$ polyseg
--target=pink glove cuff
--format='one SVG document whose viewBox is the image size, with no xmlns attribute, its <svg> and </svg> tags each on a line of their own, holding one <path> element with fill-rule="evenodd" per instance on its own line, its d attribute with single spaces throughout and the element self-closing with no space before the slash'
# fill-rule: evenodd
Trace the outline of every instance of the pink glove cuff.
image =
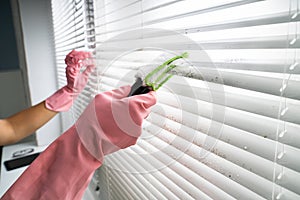
<svg viewBox="0 0 300 200">
<path fill-rule="evenodd" d="M 46 99 L 45 104 L 46 108 L 57 112 L 68 111 L 72 105 L 73 103 L 73 98 L 75 98 L 75 95 L 71 94 L 73 93 L 68 92 L 68 88 L 69 87 L 65 86 L 64 87 L 55 92 L 55 93 L 48 98 Z"/>
</svg>

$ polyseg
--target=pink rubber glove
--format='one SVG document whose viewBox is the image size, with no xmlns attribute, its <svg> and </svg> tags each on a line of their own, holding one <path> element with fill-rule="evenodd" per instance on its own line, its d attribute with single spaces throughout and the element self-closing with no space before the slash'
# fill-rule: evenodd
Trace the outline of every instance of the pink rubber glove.
<svg viewBox="0 0 300 200">
<path fill-rule="evenodd" d="M 95 66 L 92 59 L 87 59 L 92 57 L 91 53 L 82 51 L 77 51 L 73 50 L 65 57 L 65 62 L 67 66 L 66 69 L 67 85 L 60 89 L 51 96 L 46 99 L 46 106 L 49 110 L 58 111 L 56 112 L 64 111 L 68 111 L 72 105 L 74 100 L 80 93 L 84 88 L 88 80 L 89 75 Z M 84 66 L 87 68 L 80 74 L 80 69 Z"/>
<path fill-rule="evenodd" d="M 104 155 L 135 144 L 141 133 L 142 120 L 149 115 L 150 107 L 156 103 L 156 98 L 154 92 L 137 96 L 127 97 L 130 87 L 126 86 L 113 91 L 103 93 L 96 96 L 83 113 L 74 125 L 48 147 L 26 170 L 4 195 L 1 200 L 23 199 L 56 200 L 81 200 L 84 192 L 90 181 L 95 170 L 102 164 Z"/>
</svg>

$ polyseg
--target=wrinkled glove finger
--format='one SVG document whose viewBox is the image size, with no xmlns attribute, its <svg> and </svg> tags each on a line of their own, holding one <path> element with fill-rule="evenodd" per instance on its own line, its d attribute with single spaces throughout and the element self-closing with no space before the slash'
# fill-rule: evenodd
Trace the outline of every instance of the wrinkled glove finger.
<svg viewBox="0 0 300 200">
<path fill-rule="evenodd" d="M 82 65 L 81 66 L 82 61 L 88 58 L 92 58 L 92 54 L 91 52 L 81 51 L 72 50 L 66 57 L 65 59 L 65 63 L 68 65 L 74 65 L 76 67 L 81 67 Z"/>
</svg>

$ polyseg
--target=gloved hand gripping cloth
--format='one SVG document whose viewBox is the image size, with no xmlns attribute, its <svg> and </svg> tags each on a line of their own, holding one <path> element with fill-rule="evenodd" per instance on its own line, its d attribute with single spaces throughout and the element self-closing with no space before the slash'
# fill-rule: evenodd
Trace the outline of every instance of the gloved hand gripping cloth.
<svg viewBox="0 0 300 200">
<path fill-rule="evenodd" d="M 88 80 L 88 78 L 91 72 L 95 67 L 95 65 L 90 52 L 72 50 L 65 58 L 65 64 L 67 65 L 66 70 L 67 85 L 56 91 L 53 95 L 46 99 L 46 103 L 45 104 L 48 109 L 59 112 L 62 111 L 68 111 L 72 105 L 74 100 L 80 93 L 84 88 Z M 83 66 L 87 68 L 80 74 L 80 70 Z"/>
<path fill-rule="evenodd" d="M 96 95 L 73 126 L 69 129 L 49 146 L 25 171 L 4 195 L 1 200 L 39 199 L 56 200 L 80 200 L 95 170 L 102 164 L 104 156 L 106 155 L 135 144 L 141 133 L 142 120 L 147 117 L 150 111 L 150 107 L 156 103 L 156 97 L 155 92 L 133 96 L 128 97 L 131 87 L 126 86 L 115 90 Z"/>
</svg>

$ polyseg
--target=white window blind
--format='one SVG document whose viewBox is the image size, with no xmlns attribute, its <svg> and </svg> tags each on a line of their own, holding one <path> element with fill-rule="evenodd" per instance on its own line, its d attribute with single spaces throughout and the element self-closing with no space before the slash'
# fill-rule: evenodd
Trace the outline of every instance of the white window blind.
<svg viewBox="0 0 300 200">
<path fill-rule="evenodd" d="M 142 65 L 149 63 L 164 51 L 152 47 L 161 47 L 168 51 L 196 53 L 198 47 L 193 43 L 171 40 L 172 34 L 168 35 L 168 31 L 148 31 L 158 29 L 171 30 L 188 38 L 201 46 L 210 59 L 204 61 L 196 56 L 191 56 L 191 62 L 196 63 L 193 74 L 189 77 L 174 76 L 158 93 L 158 103 L 145 123 L 142 137 L 135 146 L 108 156 L 97 174 L 99 181 L 100 199 L 278 199 L 300 199 L 300 193 L 300 125 L 299 38 L 299 2 L 295 0 L 270 0 L 266 1 L 246 0 L 206 0 L 202 1 L 190 0 L 181 1 L 177 0 L 150 1 L 132 0 L 123 1 L 95 0 L 95 22 L 99 91 L 109 90 L 123 84 L 132 84 L 134 71 Z M 218 126 L 222 128 L 214 130 L 212 126 Z M 145 44 L 145 48 L 140 48 L 139 44 Z M 197 74 L 198 67 L 202 74 Z M 212 90 L 219 87 L 222 90 Z M 213 116 L 219 114 L 224 117 Z"/>
<path fill-rule="evenodd" d="M 143 65 L 160 61 L 169 53 L 187 52 L 191 55 L 188 61 L 191 65 L 183 65 L 191 73 L 176 75 L 158 91 L 158 102 L 145 122 L 142 136 L 134 146 L 107 156 L 104 164 L 95 175 L 100 189 L 98 193 L 100 199 L 250 199 L 295 200 L 300 198 L 300 111 L 299 18 L 300 4 L 298 0 L 154 0 L 137 0 L 115 1 L 111 0 L 77 1 L 60 1 L 52 0 L 57 63 L 59 80 L 65 80 L 63 58 L 71 49 L 83 47 L 96 48 L 97 64 L 97 72 L 91 77 L 87 87 L 77 101 L 72 112 L 76 118 L 85 107 L 92 96 L 99 92 L 113 89 L 121 85 L 134 83 L 134 73 Z M 83 9 L 90 4 L 91 9 Z M 64 81 L 60 81 L 60 86 L 64 86 Z"/>
</svg>

